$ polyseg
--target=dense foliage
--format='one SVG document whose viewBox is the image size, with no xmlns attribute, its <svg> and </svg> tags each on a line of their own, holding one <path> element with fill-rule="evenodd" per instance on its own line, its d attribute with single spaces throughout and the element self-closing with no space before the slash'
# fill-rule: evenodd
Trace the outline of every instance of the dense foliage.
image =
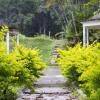
<svg viewBox="0 0 100 100">
<path fill-rule="evenodd" d="M 82 37 L 82 26 L 80 22 L 86 20 L 92 16 L 93 16 L 94 12 L 99 13 L 100 13 L 99 7 L 100 3 L 99 0 L 0 0 L 0 20 L 2 19 L 11 26 L 15 26 L 18 27 L 18 28 L 22 34 L 24 34 L 28 36 L 32 36 L 37 34 L 47 34 L 48 36 L 49 32 L 50 32 L 53 37 L 54 37 L 56 33 L 60 33 L 61 35 L 63 32 L 64 37 L 68 38 L 67 39 L 75 42 L 80 41 L 80 40 Z M 93 35 L 92 37 L 94 37 Z"/>
<path fill-rule="evenodd" d="M 100 43 L 95 43 L 97 44 L 93 44 L 86 48 L 80 46 L 80 44 L 77 45 L 73 48 L 69 48 L 66 50 L 61 50 L 60 48 L 59 52 L 60 58 L 58 58 L 58 63 L 64 76 L 70 80 L 70 81 L 75 83 L 80 86 L 89 99 L 90 100 L 100 100 L 100 92 L 99 94 L 100 90 Z"/>
<path fill-rule="evenodd" d="M 49 31 L 50 31 L 52 35 L 57 32 L 61 30 L 60 25 L 57 25 L 55 22 L 55 18 L 52 18 L 51 13 L 50 15 L 50 11 L 49 11 L 45 8 L 44 1 L 42 0 L 0 0 L 0 20 L 4 20 L 8 25 L 16 27 L 20 30 L 21 33 L 26 35 L 27 36 L 33 36 L 37 34 L 38 33 L 43 34 L 47 34 L 48 36 Z"/>
<path fill-rule="evenodd" d="M 1 33 L 0 35 L 2 34 L 2 36 L 0 36 L 0 96 L 0 100 L 15 100 L 16 97 L 20 89 L 24 87 L 27 88 L 32 88 L 30 89 L 34 90 L 33 82 L 37 80 L 36 79 L 40 77 L 41 73 L 40 72 L 45 68 L 45 64 L 43 63 L 39 54 L 39 51 L 35 49 L 28 49 L 24 47 L 19 45 L 20 46 L 16 46 L 16 48 L 8 55 L 7 56 L 6 51 L 4 45 L 2 44 L 4 41 L 3 42 L 4 32 L 8 30 L 6 29 L 8 28 L 4 27 L 3 28 L 0 32 Z"/>
</svg>

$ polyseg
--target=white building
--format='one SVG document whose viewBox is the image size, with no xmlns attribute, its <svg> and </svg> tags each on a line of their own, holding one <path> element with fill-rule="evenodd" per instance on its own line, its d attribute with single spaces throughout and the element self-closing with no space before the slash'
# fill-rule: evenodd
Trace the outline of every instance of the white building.
<svg viewBox="0 0 100 100">
<path fill-rule="evenodd" d="M 89 45 L 89 29 L 100 29 L 100 13 L 90 18 L 88 21 L 82 22 L 83 26 L 83 46 L 86 47 Z"/>
</svg>

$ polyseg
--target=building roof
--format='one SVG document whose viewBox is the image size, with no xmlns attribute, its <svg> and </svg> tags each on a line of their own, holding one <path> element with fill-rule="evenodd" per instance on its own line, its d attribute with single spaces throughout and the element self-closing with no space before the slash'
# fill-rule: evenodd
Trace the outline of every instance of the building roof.
<svg viewBox="0 0 100 100">
<path fill-rule="evenodd" d="M 82 22 L 81 21 L 82 24 L 87 23 L 92 23 L 96 22 L 97 24 L 99 22 L 100 24 L 100 13 L 98 14 L 97 14 L 89 18 L 89 19 Z"/>
<path fill-rule="evenodd" d="M 10 30 L 11 29 L 18 29 L 18 25 L 15 23 L 11 23 L 13 22 L 8 23 L 5 21 L 1 19 L 0 20 L 0 27 L 3 26 L 8 26 Z"/>
<path fill-rule="evenodd" d="M 97 14 L 90 18 L 89 21 L 98 20 L 100 20 L 100 13 L 98 14 Z"/>
<path fill-rule="evenodd" d="M 19 34 L 19 31 L 16 29 L 10 29 L 10 35 L 15 35 Z"/>
<path fill-rule="evenodd" d="M 90 29 L 100 29 L 100 13 L 96 15 L 95 15 L 88 20 L 80 23 L 82 23 L 82 24 Z"/>
<path fill-rule="evenodd" d="M 19 34 L 18 28 L 15 23 L 9 23 L 9 24 L 5 22 L 5 21 L 1 19 L 0 22 L 0 28 L 3 26 L 8 26 L 10 31 L 10 35 L 15 35 Z"/>
</svg>

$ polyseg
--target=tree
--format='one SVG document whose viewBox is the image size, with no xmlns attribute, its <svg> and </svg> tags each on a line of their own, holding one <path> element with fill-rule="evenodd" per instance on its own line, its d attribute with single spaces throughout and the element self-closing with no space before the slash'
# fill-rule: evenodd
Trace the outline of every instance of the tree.
<svg viewBox="0 0 100 100">
<path fill-rule="evenodd" d="M 14 25 L 18 27 L 18 28 L 21 32 L 22 33 L 28 36 L 32 36 L 38 34 L 36 33 L 45 34 L 43 33 L 48 34 L 50 31 L 54 37 L 56 35 L 54 34 L 61 32 L 62 30 L 66 38 L 68 37 L 69 38 L 71 33 L 71 38 L 73 32 L 73 37 L 77 37 L 81 38 L 81 37 L 80 33 L 82 32 L 82 28 L 80 22 L 85 20 L 92 16 L 94 12 L 98 10 L 100 1 L 96 0 L 4 0 L 0 0 L 0 19 L 2 19 L 6 21 L 9 25 Z"/>
</svg>

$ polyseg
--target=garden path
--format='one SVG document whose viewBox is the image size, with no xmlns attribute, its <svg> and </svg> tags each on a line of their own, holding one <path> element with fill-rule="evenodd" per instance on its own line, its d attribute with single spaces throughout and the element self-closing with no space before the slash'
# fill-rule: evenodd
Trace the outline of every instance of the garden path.
<svg viewBox="0 0 100 100">
<path fill-rule="evenodd" d="M 78 100 L 77 98 L 71 95 L 71 92 L 67 85 L 66 79 L 62 76 L 64 75 L 61 75 L 59 68 L 55 63 L 54 57 L 55 58 L 56 58 L 58 54 L 57 53 L 56 47 L 53 52 L 53 58 L 51 59 L 51 63 L 47 70 L 43 71 L 44 76 L 41 77 L 35 84 L 36 84 L 35 93 L 36 94 L 30 94 L 30 92 L 28 92 L 28 90 L 22 94 L 20 99 L 17 100 Z"/>
</svg>

